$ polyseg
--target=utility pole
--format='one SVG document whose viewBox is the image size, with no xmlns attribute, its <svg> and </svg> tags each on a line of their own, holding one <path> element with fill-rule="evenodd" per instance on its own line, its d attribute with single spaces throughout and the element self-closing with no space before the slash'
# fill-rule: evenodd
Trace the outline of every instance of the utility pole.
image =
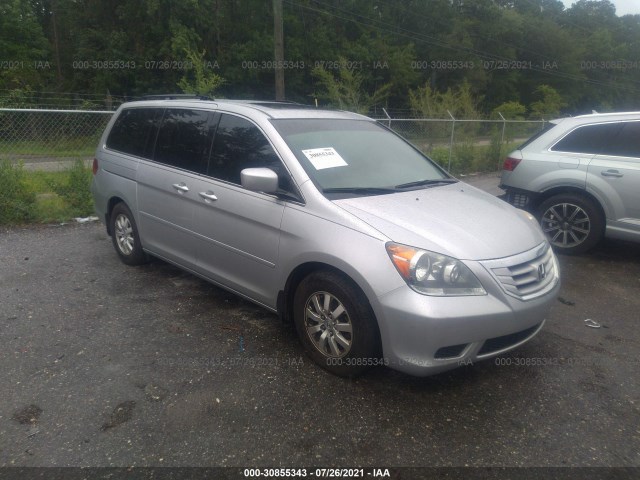
<svg viewBox="0 0 640 480">
<path fill-rule="evenodd" d="M 274 28 L 274 42 L 275 64 L 275 97 L 276 101 L 281 101 L 285 99 L 284 75 L 284 71 L 283 67 L 284 63 L 284 52 L 283 29 L 283 5 L 282 0 L 273 0 Z"/>
</svg>

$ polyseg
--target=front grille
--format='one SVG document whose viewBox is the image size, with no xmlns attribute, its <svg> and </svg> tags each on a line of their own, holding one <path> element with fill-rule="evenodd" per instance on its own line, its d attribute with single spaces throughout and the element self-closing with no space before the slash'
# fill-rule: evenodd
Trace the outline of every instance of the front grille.
<svg viewBox="0 0 640 480">
<path fill-rule="evenodd" d="M 524 208 L 528 205 L 529 201 L 529 197 L 527 194 L 521 193 L 509 192 L 507 199 L 510 204 L 518 208 Z"/>
<path fill-rule="evenodd" d="M 541 296 L 553 287 L 557 281 L 558 276 L 552 250 L 547 242 L 525 253 L 504 259 L 481 262 L 495 277 L 507 293 L 524 300 Z"/>
<path fill-rule="evenodd" d="M 540 328 L 540 324 L 538 324 L 525 330 L 504 336 L 497 337 L 486 340 L 477 355 L 480 356 L 497 352 L 517 344 L 528 338 L 535 333 L 538 328 Z"/>
</svg>

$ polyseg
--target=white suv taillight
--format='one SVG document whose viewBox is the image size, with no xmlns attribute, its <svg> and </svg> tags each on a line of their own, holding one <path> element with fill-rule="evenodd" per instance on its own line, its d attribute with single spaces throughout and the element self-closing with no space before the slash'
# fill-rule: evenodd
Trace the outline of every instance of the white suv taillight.
<svg viewBox="0 0 640 480">
<path fill-rule="evenodd" d="M 92 172 L 94 176 L 97 174 L 98 170 L 98 161 L 95 157 L 93 160 L 92 167 Z"/>
<path fill-rule="evenodd" d="M 506 157 L 503 164 L 503 170 L 509 171 L 513 171 L 518 165 L 521 161 L 521 159 L 517 159 L 512 157 Z"/>
</svg>

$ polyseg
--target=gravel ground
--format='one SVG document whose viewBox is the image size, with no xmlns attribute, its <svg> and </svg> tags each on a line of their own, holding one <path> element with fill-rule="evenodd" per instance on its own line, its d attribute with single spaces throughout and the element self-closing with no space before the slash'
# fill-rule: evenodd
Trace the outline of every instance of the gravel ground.
<svg viewBox="0 0 640 480">
<path fill-rule="evenodd" d="M 393 467 L 448 466 L 504 467 L 531 466 L 640 467 L 639 331 L 640 245 L 609 241 L 587 256 L 561 258 L 563 285 L 560 298 L 538 337 L 510 355 L 428 378 L 415 378 L 381 367 L 356 380 L 337 379 L 309 362 L 290 327 L 282 325 L 274 315 L 160 261 L 132 269 L 120 263 L 101 224 L 94 224 L 1 229 L 0 234 L 0 377 L 0 466 L 238 466 L 355 466 L 378 465 Z M 587 318 L 598 323 L 602 328 L 586 327 Z M 626 478 L 638 478 L 637 468 Z"/>
</svg>

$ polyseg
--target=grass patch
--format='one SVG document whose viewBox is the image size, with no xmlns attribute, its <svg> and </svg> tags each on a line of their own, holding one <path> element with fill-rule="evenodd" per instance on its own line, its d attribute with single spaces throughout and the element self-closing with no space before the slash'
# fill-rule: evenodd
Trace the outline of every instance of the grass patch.
<svg viewBox="0 0 640 480">
<path fill-rule="evenodd" d="M 23 223 L 31 221 L 34 215 L 34 208 L 36 201 L 36 193 L 29 187 L 27 176 L 23 169 L 22 164 L 14 165 L 7 161 L 0 162 L 0 224 L 6 224 Z"/>
<path fill-rule="evenodd" d="M 0 162 L 0 224 L 11 224 L 63 222 L 75 217 L 86 216 L 94 212 L 93 200 L 90 192 L 91 170 L 79 159 L 73 166 L 65 170 L 52 172 L 44 171 L 25 171 L 21 164 L 14 165 L 7 161 Z"/>
<path fill-rule="evenodd" d="M 62 139 L 51 140 L 45 143 L 41 140 L 35 141 L 18 140 L 14 141 L 0 141 L 0 155 L 5 154 L 31 156 L 45 156 L 53 158 L 62 158 L 89 157 L 93 155 L 100 137 L 80 137 L 82 138 Z"/>
<path fill-rule="evenodd" d="M 450 174 L 455 175 L 478 173 L 495 172 L 501 168 L 502 162 L 505 156 L 517 147 L 518 143 L 516 142 L 500 146 L 499 143 L 492 142 L 490 145 L 476 145 L 465 143 L 455 144 L 451 152 L 451 167 Z M 435 147 L 427 155 L 445 169 L 449 167 L 449 160 L 450 152 L 449 147 Z"/>
</svg>

